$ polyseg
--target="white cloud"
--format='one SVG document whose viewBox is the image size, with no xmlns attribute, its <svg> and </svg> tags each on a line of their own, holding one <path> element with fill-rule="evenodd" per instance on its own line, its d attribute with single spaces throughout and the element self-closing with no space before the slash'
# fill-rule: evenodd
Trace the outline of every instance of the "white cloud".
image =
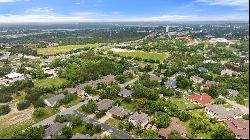
<svg viewBox="0 0 250 140">
<path fill-rule="evenodd" d="M 93 22 L 124 21 L 215 21 L 219 20 L 228 21 L 249 21 L 248 15 L 236 14 L 225 15 L 217 16 L 208 16 L 188 15 L 166 15 L 147 17 L 131 17 L 119 16 L 115 17 L 112 15 L 107 15 L 95 13 L 86 12 L 82 12 L 71 16 L 59 15 L 36 15 L 32 14 L 22 15 L 10 15 L 12 14 L 4 15 L 0 15 L 0 23 L 19 23 L 34 22 L 38 23 L 39 22 Z"/>
<path fill-rule="evenodd" d="M 27 9 L 25 13 L 29 15 L 54 15 L 55 13 L 53 9 L 46 7 L 37 7 L 39 8 L 35 8 Z"/>
<path fill-rule="evenodd" d="M 217 5 L 232 6 L 240 6 L 247 7 L 249 4 L 249 0 L 196 0 L 196 2 L 207 3 L 205 4 L 212 5 Z"/>
<path fill-rule="evenodd" d="M 17 0 L 0 0 L 0 3 L 4 3 L 7 2 L 5 3 L 10 2 L 15 2 Z"/>
</svg>

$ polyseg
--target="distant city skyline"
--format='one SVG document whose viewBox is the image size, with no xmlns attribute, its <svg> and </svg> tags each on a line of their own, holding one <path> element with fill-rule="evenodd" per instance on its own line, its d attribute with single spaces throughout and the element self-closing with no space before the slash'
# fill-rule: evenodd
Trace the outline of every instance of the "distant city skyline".
<svg viewBox="0 0 250 140">
<path fill-rule="evenodd" d="M 18 23 L 35 22 L 39 23 L 44 22 L 113 22 L 134 21 L 138 22 L 173 21 L 249 21 L 249 0 L 135 0 L 65 0 L 0 0 L 0 23 Z"/>
</svg>

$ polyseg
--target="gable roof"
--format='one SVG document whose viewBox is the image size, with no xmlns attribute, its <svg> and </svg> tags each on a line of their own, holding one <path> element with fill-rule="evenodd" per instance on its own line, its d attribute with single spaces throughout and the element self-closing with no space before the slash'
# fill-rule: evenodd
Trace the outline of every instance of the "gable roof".
<svg viewBox="0 0 250 140">
<path fill-rule="evenodd" d="M 65 95 L 61 93 L 61 94 L 54 96 L 48 99 L 46 99 L 51 105 L 55 104 L 57 101 L 62 100 L 65 96 Z"/>
<path fill-rule="evenodd" d="M 186 131 L 186 127 L 181 125 L 176 122 L 176 118 L 172 118 L 172 120 L 168 127 L 167 128 L 163 128 L 159 129 L 159 134 L 164 137 L 167 138 L 170 133 L 175 130 L 176 131 L 180 133 L 181 134 L 185 134 L 187 130 Z"/>
<path fill-rule="evenodd" d="M 110 108 L 111 107 L 112 107 L 113 100 L 107 99 L 102 99 L 104 100 L 100 100 L 97 104 L 98 111 L 99 110 L 106 110 Z"/>
<path fill-rule="evenodd" d="M 206 105 L 211 103 L 212 101 L 212 97 L 207 94 L 200 94 L 202 95 L 196 94 L 192 94 L 194 95 L 187 96 L 186 98 L 192 101 L 195 101 L 203 105 Z"/>
<path fill-rule="evenodd" d="M 229 120 L 225 120 L 224 122 L 228 127 L 236 136 L 238 138 L 245 139 L 249 139 L 249 120 L 237 119 L 233 119 Z"/>
</svg>

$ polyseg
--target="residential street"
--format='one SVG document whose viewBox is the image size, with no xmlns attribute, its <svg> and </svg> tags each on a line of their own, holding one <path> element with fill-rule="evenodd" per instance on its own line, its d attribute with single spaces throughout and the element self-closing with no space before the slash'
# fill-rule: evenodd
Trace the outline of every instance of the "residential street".
<svg viewBox="0 0 250 140">
<path fill-rule="evenodd" d="M 249 112 L 249 108 L 246 107 L 237 103 L 234 101 L 232 101 L 228 99 L 223 96 L 220 95 L 219 98 L 222 98 L 226 100 L 226 102 L 227 102 L 233 106 L 241 109 L 243 113 L 248 114 Z"/>
</svg>

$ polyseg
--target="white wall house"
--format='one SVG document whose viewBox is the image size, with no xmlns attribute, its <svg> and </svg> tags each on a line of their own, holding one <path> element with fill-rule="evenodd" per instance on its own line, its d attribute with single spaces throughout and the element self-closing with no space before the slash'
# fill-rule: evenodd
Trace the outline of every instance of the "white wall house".
<svg viewBox="0 0 250 140">
<path fill-rule="evenodd" d="M 5 74 L 5 78 L 11 81 L 15 81 L 24 80 L 25 78 L 24 74 L 14 72 L 6 75 Z"/>
</svg>

